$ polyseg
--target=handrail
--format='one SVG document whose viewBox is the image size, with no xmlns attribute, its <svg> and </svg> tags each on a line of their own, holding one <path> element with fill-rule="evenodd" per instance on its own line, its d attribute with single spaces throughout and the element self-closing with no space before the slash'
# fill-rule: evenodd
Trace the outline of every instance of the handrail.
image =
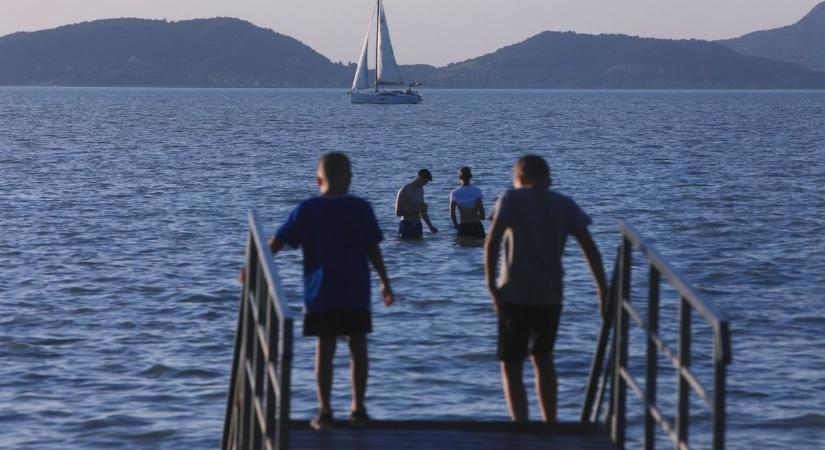
<svg viewBox="0 0 825 450">
<path fill-rule="evenodd" d="M 619 227 L 622 239 L 610 289 L 607 308 L 591 370 L 581 416 L 581 422 L 599 422 L 603 392 L 609 389 L 611 399 L 606 419 L 613 440 L 620 448 L 624 448 L 626 428 L 626 392 L 628 386 L 645 403 L 644 448 L 650 450 L 655 448 L 655 424 L 659 426 L 678 449 L 688 449 L 689 395 L 691 390 L 712 409 L 713 450 L 723 450 L 725 443 L 725 411 L 726 369 L 731 360 L 729 324 L 727 319 L 697 293 L 682 276 L 665 261 L 651 244 L 626 222 L 621 222 Z M 691 351 L 691 319 L 694 311 L 713 329 L 713 366 L 714 389 L 711 396 L 690 369 Z M 680 301 L 678 351 L 671 349 L 659 335 L 659 316 L 660 284 L 664 278 L 677 291 Z M 657 378 L 657 357 L 661 353 L 677 370 L 678 396 L 675 424 L 669 421 L 656 404 Z M 648 316 L 646 321 L 631 303 L 630 288 L 632 265 L 632 253 L 635 248 L 645 257 L 648 267 Z M 646 372 L 644 390 L 627 368 L 630 319 L 647 333 Z M 602 367 L 608 347 L 610 351 L 607 367 Z M 612 335 L 612 345 L 607 345 Z"/>
<path fill-rule="evenodd" d="M 232 368 L 221 450 L 259 449 L 280 450 L 288 447 L 290 399 L 290 381 L 293 333 L 293 316 L 286 301 L 273 258 L 262 230 L 261 222 L 256 212 L 250 211 L 248 216 L 249 232 L 246 253 L 246 275 L 240 301 Z"/>
</svg>

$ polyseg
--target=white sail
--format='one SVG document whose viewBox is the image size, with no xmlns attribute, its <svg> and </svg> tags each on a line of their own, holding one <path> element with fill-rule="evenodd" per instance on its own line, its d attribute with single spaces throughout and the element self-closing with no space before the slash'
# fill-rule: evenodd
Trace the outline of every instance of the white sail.
<svg viewBox="0 0 825 450">
<path fill-rule="evenodd" d="M 352 90 L 356 90 L 367 89 L 371 87 L 371 84 L 368 75 L 368 61 L 369 39 L 373 21 L 372 18 L 368 26 L 361 53 L 352 86 Z"/>
<path fill-rule="evenodd" d="M 391 42 L 386 18 L 383 7 L 382 2 L 379 0 L 378 4 L 379 12 L 378 10 L 379 26 L 378 40 L 377 83 L 380 85 L 393 85 L 404 84 L 394 54 Z"/>
</svg>

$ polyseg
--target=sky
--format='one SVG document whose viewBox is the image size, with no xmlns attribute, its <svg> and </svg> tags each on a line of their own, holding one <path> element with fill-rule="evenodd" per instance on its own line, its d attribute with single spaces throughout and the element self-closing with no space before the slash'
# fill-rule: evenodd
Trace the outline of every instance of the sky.
<svg viewBox="0 0 825 450">
<path fill-rule="evenodd" d="M 545 30 L 590 33 L 619 33 L 648 37 L 714 39 L 735 37 L 756 30 L 774 28 L 796 22 L 822 0 L 384 0 L 396 56 L 401 64 L 422 63 L 440 65 L 472 58 L 520 41 Z M 104 18 L 133 17 L 177 20 L 223 16 L 236 17 L 296 38 L 333 60 L 347 62 L 357 59 L 375 0 L 0 0 L 0 35 L 51 28 L 71 23 Z"/>
</svg>

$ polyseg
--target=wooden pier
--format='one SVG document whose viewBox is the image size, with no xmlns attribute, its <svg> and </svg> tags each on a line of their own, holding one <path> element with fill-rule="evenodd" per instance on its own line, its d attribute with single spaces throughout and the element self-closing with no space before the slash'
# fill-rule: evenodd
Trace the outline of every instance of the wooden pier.
<svg viewBox="0 0 825 450">
<path fill-rule="evenodd" d="M 292 422 L 289 444 L 292 450 L 382 450 L 386 449 L 403 450 L 418 450 L 423 449 L 446 450 L 510 449 L 533 450 L 560 449 L 571 450 L 613 450 L 617 448 L 600 426 L 576 423 L 549 425 L 539 423 L 515 424 L 508 422 L 374 421 L 366 429 L 350 429 L 342 423 L 339 428 L 320 432 L 310 429 L 307 421 Z"/>
<path fill-rule="evenodd" d="M 691 391 L 712 409 L 712 449 L 723 450 L 725 446 L 725 394 L 727 366 L 731 361 L 729 325 L 722 315 L 709 304 L 627 223 L 620 223 L 621 242 L 608 297 L 607 310 L 596 346 L 579 422 L 554 424 L 481 421 L 373 421 L 364 429 L 347 428 L 343 423 L 333 429 L 320 431 L 311 430 L 307 421 L 290 421 L 290 383 L 294 318 L 288 307 L 260 221 L 255 212 L 250 212 L 247 251 L 247 275 L 241 296 L 231 377 L 221 450 L 262 450 L 311 449 L 315 450 L 374 449 L 514 449 L 601 450 L 624 449 L 627 431 L 626 412 L 628 386 L 643 402 L 645 419 L 641 440 L 644 450 L 654 450 L 657 425 L 677 450 L 689 450 L 690 396 Z M 691 323 L 695 317 L 711 327 L 713 346 L 704 353 L 713 359 L 713 390 L 708 392 L 691 370 Z M 660 285 L 665 281 L 679 294 L 678 350 L 670 349 L 659 335 L 660 311 Z M 677 374 L 677 404 L 672 422 L 657 404 L 657 360 L 660 356 L 672 364 Z M 628 369 L 629 328 L 631 321 L 639 326 L 646 334 L 645 381 L 641 386 Z M 647 268 L 648 292 L 645 318 L 631 301 L 632 256 L 634 251 L 643 255 Z"/>
</svg>

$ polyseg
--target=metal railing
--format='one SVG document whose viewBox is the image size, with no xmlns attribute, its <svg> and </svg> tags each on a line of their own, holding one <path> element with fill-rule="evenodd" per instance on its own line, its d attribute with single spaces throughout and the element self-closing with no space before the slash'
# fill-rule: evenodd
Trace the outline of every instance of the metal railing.
<svg viewBox="0 0 825 450">
<path fill-rule="evenodd" d="M 644 434 L 644 449 L 649 450 L 655 449 L 655 427 L 657 423 L 678 450 L 688 450 L 690 414 L 689 407 L 691 390 L 712 409 L 712 449 L 723 450 L 725 445 L 725 406 L 727 366 L 731 361 L 729 324 L 726 319 L 699 295 L 629 224 L 622 222 L 620 228 L 622 239 L 608 298 L 607 312 L 601 328 L 581 416 L 582 422 L 598 422 L 605 393 L 609 388 L 611 397 L 606 420 L 612 439 L 620 448 L 624 448 L 626 435 L 626 392 L 628 386 L 643 401 L 645 409 Z M 711 327 L 713 338 L 713 392 L 710 396 L 691 369 L 691 324 L 694 312 Z M 678 352 L 671 349 L 659 335 L 660 285 L 663 277 L 679 294 L 679 325 Z M 658 366 L 657 355 L 662 353 L 677 371 L 677 409 L 674 423 L 669 421 L 656 403 Z M 649 267 L 647 320 L 645 320 L 630 301 L 632 261 L 632 254 L 634 247 L 644 256 Z M 645 383 L 644 391 L 628 369 L 628 344 L 630 319 L 645 331 L 647 340 L 645 364 Z M 604 368 L 605 352 L 609 349 L 607 364 Z M 607 345 L 612 333 L 612 345 Z"/>
<path fill-rule="evenodd" d="M 229 392 L 221 448 L 225 450 L 267 449 L 271 450 L 286 449 L 288 445 L 290 398 L 290 379 L 293 333 L 293 316 L 289 310 L 259 218 L 252 210 L 249 214 L 249 235 L 246 252 L 246 277 L 241 295 Z"/>
</svg>

